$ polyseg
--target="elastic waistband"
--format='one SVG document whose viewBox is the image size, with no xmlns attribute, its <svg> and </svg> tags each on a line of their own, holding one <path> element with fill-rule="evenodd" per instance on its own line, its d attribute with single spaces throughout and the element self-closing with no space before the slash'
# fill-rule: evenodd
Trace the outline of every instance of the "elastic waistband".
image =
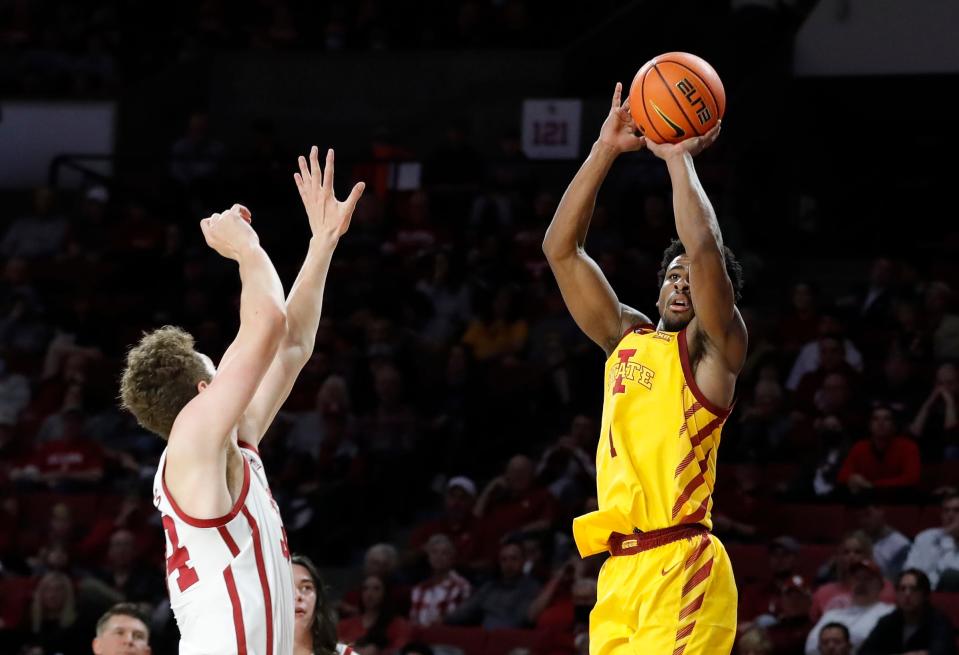
<svg viewBox="0 0 959 655">
<path fill-rule="evenodd" d="M 646 532 L 637 531 L 632 534 L 611 533 L 608 543 L 611 556 L 627 556 L 646 551 L 684 539 L 691 538 L 710 532 L 707 528 L 699 524 L 691 524 L 670 527 Z"/>
</svg>

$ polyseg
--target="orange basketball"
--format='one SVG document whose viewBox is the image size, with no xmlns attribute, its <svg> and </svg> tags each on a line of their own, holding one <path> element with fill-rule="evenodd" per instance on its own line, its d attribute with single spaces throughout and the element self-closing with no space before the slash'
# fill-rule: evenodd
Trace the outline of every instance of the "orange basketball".
<svg viewBox="0 0 959 655">
<path fill-rule="evenodd" d="M 658 143 L 676 143 L 688 138 L 703 135 L 712 128 L 723 115 L 725 107 L 725 94 L 722 82 L 713 67 L 703 59 L 689 53 L 672 52 L 655 57 L 642 66 L 634 77 L 629 92 L 630 112 L 636 124 L 646 137 Z"/>
</svg>

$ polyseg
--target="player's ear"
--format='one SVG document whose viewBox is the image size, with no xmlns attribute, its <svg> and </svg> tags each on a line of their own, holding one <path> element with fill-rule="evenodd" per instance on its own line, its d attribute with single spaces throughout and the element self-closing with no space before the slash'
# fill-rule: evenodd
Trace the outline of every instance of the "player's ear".
<svg viewBox="0 0 959 655">
<path fill-rule="evenodd" d="M 208 381 L 202 380 L 198 382 L 197 387 L 198 392 L 203 392 L 209 385 Z"/>
<path fill-rule="evenodd" d="M 99 649 L 100 641 L 98 637 L 95 637 L 92 641 L 91 645 L 94 655 L 99 655 L 101 651 Z"/>
</svg>

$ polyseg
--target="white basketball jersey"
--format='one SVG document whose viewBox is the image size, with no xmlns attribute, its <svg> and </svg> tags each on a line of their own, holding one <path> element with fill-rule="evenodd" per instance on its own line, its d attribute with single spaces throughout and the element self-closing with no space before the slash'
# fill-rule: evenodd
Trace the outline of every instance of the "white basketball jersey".
<svg viewBox="0 0 959 655">
<path fill-rule="evenodd" d="M 229 514 L 215 519 L 195 519 L 182 511 L 168 492 L 163 477 L 166 461 L 166 450 L 162 453 L 154 483 L 154 504 L 161 513 L 166 538 L 167 586 L 172 608 L 181 634 L 179 653 L 185 655 L 237 654 L 242 655 L 289 655 L 293 651 L 294 593 L 289 550 L 278 506 L 272 497 L 259 455 L 255 448 L 240 442 L 243 459 L 243 481 L 240 493 Z"/>
</svg>

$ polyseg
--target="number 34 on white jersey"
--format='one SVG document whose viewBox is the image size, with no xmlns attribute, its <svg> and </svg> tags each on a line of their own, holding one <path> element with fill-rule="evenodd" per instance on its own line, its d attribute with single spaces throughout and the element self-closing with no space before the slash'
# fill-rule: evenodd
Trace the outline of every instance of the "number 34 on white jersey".
<svg viewBox="0 0 959 655">
<path fill-rule="evenodd" d="M 215 519 L 195 519 L 181 510 L 168 492 L 163 477 L 166 460 L 166 450 L 161 457 L 154 483 L 154 504 L 161 513 L 166 539 L 166 567 L 168 593 L 181 635 L 180 655 L 231 653 L 242 655 L 286 655 L 293 650 L 294 599 L 290 554 L 279 509 L 270 492 L 257 449 L 240 442 L 244 470 L 241 492 L 229 514 Z"/>
</svg>

